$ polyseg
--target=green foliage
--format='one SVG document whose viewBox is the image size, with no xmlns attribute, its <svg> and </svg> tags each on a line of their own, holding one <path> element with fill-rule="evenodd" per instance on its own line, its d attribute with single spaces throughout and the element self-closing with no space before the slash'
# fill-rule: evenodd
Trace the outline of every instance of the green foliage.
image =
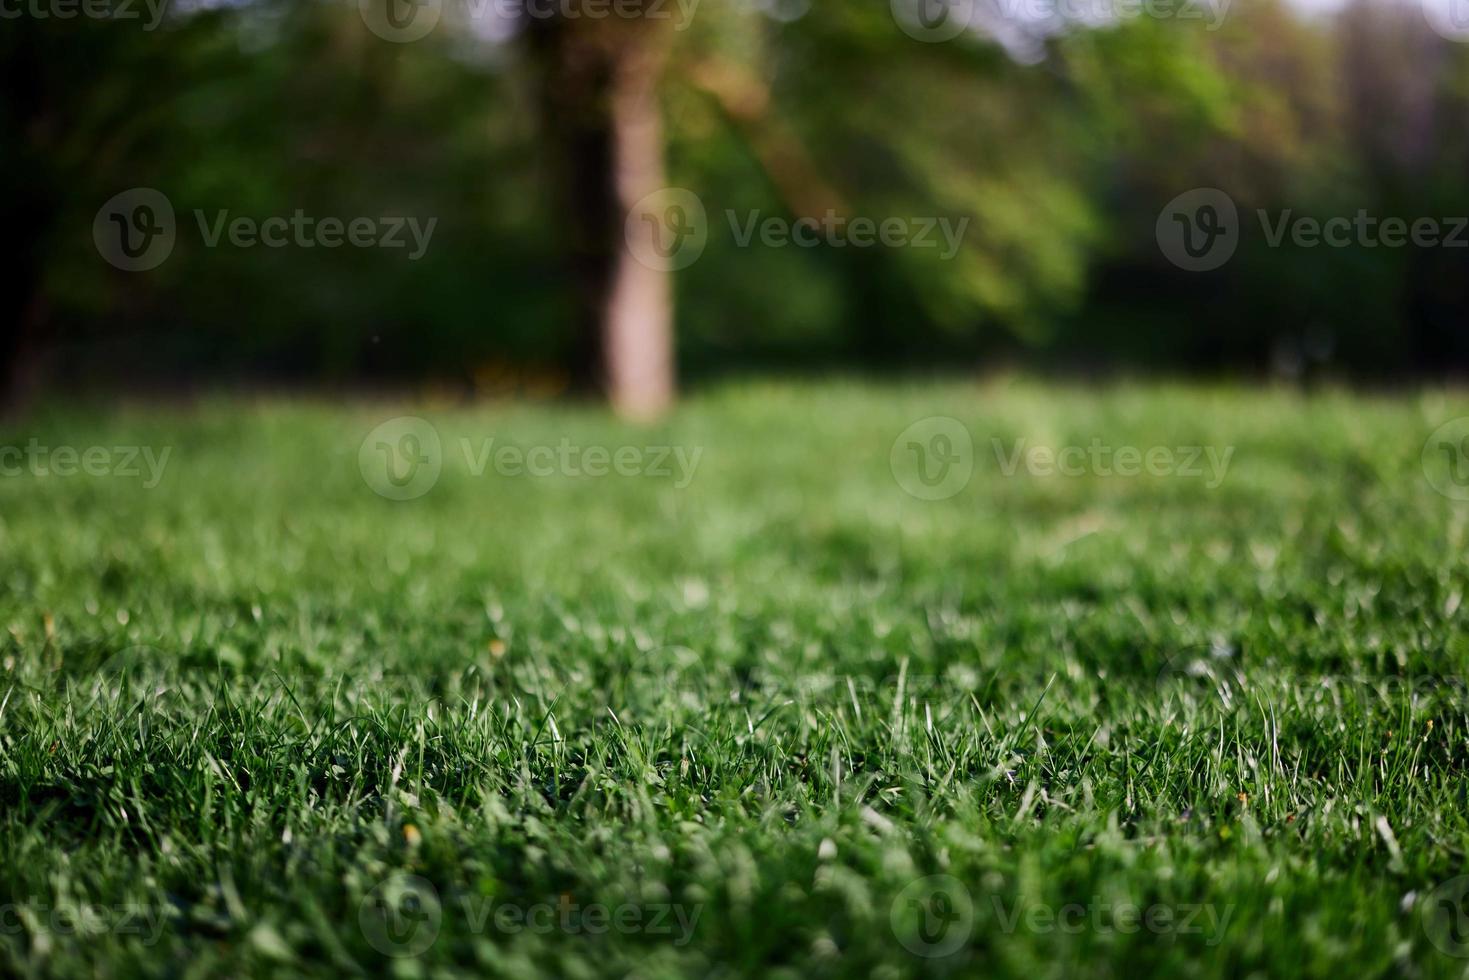
<svg viewBox="0 0 1469 980">
<path fill-rule="evenodd" d="M 885 367 L 1026 350 L 1044 357 L 1200 366 L 1259 365 L 1319 334 L 1347 368 L 1406 369 L 1465 362 L 1469 351 L 1452 327 L 1469 307 L 1459 255 L 1446 250 L 1276 249 L 1249 235 L 1232 265 L 1208 277 L 1178 272 L 1159 253 L 1152 229 L 1163 204 L 1194 186 L 1225 188 L 1248 219 L 1258 209 L 1326 217 L 1367 209 L 1412 218 L 1461 212 L 1469 148 L 1461 131 L 1469 54 L 1430 35 L 1414 13 L 1353 6 L 1339 21 L 1304 21 L 1278 0 L 1235 0 L 1221 21 L 1137 17 L 1086 27 L 1034 26 L 1024 65 L 980 30 L 940 45 L 917 42 L 899 30 L 887 5 L 828 1 L 787 22 L 732 0 L 706 0 L 672 41 L 664 88 L 670 181 L 700 194 L 712 222 L 708 254 L 678 276 L 680 342 L 685 373 L 699 374 L 747 361 L 855 361 Z M 352 3 L 259 1 L 171 11 L 156 32 L 128 22 L 19 19 L 2 42 L 10 92 L 0 130 L 0 160 L 9 185 L 31 189 L 5 212 L 38 269 L 16 271 L 10 294 L 37 293 L 59 373 L 132 378 L 200 372 L 297 377 L 435 379 L 465 384 L 507 362 L 554 378 L 573 344 L 564 226 L 558 223 L 526 46 L 506 22 L 494 40 L 483 24 L 494 4 L 472 3 L 478 23 L 450 16 L 423 41 L 394 45 L 371 34 Z M 739 247 L 726 216 L 802 217 L 787 174 L 773 173 L 770 147 L 854 216 L 967 220 L 962 250 L 947 260 L 936 250 Z M 411 214 L 439 220 L 433 249 L 417 263 L 381 249 L 204 249 L 194 216 L 290 214 L 298 209 L 320 218 Z M 173 200 L 184 233 L 171 260 L 147 275 L 121 275 L 99 261 L 87 231 L 99 205 L 122 189 L 157 186 Z M 724 65 L 753 82 L 758 110 L 736 120 L 708 85 L 709 72 Z"/>
</svg>

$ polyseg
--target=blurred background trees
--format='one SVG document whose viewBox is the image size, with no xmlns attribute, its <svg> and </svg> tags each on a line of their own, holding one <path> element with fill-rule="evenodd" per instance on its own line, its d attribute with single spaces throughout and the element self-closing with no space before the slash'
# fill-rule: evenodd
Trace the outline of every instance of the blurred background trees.
<svg viewBox="0 0 1469 980">
<path fill-rule="evenodd" d="M 142 20 L 12 18 L 1 31 L 3 218 L 19 246 L 0 274 L 0 353 L 10 385 L 181 385 L 221 381 L 436 386 L 472 394 L 550 395 L 606 382 L 618 342 L 655 411 L 673 374 L 657 362 L 676 334 L 678 374 L 694 379 L 734 370 L 954 368 L 1020 363 L 1087 371 L 1117 368 L 1380 375 L 1462 370 L 1469 363 L 1467 250 L 1267 247 L 1253 213 L 1451 217 L 1469 212 L 1469 48 L 1435 35 L 1416 4 L 1360 0 L 1332 12 L 1270 0 L 1235 0 L 1221 20 L 1140 17 L 1076 23 L 1032 3 L 989 0 L 973 31 L 941 44 L 914 40 L 887 5 L 843 0 L 705 0 L 660 22 L 532 17 L 486 0 L 445 0 L 441 22 L 422 40 L 394 44 L 371 32 L 358 5 L 344 0 L 197 0 L 172 6 L 154 31 Z M 194 214 L 265 217 L 301 210 L 314 217 L 438 217 L 429 251 L 415 262 L 398 249 L 205 248 Z M 969 218 L 962 252 L 945 262 L 937 249 L 740 247 L 727 214 L 819 218 L 828 210 L 843 215 Z M 1207 185 L 1228 191 L 1246 229 L 1234 260 L 1207 276 L 1173 268 L 1153 240 L 1158 210 L 1180 192 Z M 90 235 L 97 208 L 120 190 L 142 186 L 163 190 L 177 211 L 178 241 L 168 261 L 148 273 L 123 273 L 100 259 Z M 629 260 L 624 217 L 646 189 L 664 184 L 696 192 L 708 214 L 708 244 L 696 263 L 667 277 Z M 618 143 L 642 162 L 631 175 L 616 168 Z"/>
</svg>

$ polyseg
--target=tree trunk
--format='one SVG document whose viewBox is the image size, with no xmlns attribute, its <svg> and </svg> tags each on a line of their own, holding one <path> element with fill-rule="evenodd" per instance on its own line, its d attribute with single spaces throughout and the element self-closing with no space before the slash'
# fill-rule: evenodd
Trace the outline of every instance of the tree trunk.
<svg viewBox="0 0 1469 980">
<path fill-rule="evenodd" d="M 628 235 L 659 235 L 659 230 L 626 219 L 641 200 L 665 187 L 662 122 L 657 94 L 661 58 L 655 42 L 635 46 L 618 64 L 613 77 L 612 116 L 616 193 L 621 224 L 614 275 L 603 313 L 608 389 L 615 409 L 633 418 L 655 418 L 671 405 L 674 392 L 673 298 L 669 273 L 644 263 L 633 253 Z"/>
<path fill-rule="evenodd" d="M 674 394 L 673 305 L 669 274 L 639 262 L 629 246 L 627 217 L 639 200 L 664 187 L 663 138 L 658 96 L 665 40 L 658 24 L 551 20 L 531 23 L 530 46 L 541 72 L 541 118 L 551 151 L 568 245 L 577 321 L 572 373 L 579 386 L 604 392 L 618 412 L 642 420 L 656 417 L 670 405 Z"/>
</svg>

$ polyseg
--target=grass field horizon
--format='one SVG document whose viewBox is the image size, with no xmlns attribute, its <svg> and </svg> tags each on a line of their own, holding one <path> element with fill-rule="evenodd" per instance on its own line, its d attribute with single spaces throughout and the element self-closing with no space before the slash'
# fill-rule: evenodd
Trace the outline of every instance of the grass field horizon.
<svg viewBox="0 0 1469 980">
<path fill-rule="evenodd" d="M 773 381 L 722 385 L 693 394 L 659 425 L 634 426 L 588 406 L 208 396 L 185 405 L 51 406 L 0 427 L 0 970 L 15 976 L 998 976 L 1464 976 L 1469 970 L 1469 617 L 1469 392 L 1431 389 L 1379 393 L 1147 382 L 1093 386 L 1000 378 L 932 385 Z"/>
</svg>

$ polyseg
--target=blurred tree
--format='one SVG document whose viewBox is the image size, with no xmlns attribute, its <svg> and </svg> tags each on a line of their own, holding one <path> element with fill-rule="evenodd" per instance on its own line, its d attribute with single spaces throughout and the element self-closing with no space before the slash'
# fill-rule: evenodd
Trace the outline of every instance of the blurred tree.
<svg viewBox="0 0 1469 980">
<path fill-rule="evenodd" d="M 54 240 L 90 170 L 117 165 L 139 149 L 140 130 L 146 129 L 152 86 L 168 84 L 186 70 L 188 37 L 177 38 L 179 48 L 160 50 L 147 44 L 139 33 L 94 20 L 7 16 L 5 30 L 0 33 L 0 78 L 4 94 L 0 107 L 0 220 L 13 244 L 9 260 L 0 264 L 0 403 L 24 400 L 37 383 L 34 346 L 49 315 L 48 260 Z M 111 82 L 94 88 L 82 80 L 101 75 Z"/>
<path fill-rule="evenodd" d="M 561 391 L 570 376 L 635 415 L 655 414 L 672 396 L 676 318 L 680 366 L 692 376 L 740 367 L 857 365 L 877 371 L 1011 356 L 1203 367 L 1267 365 L 1281 347 L 1326 351 L 1362 372 L 1469 363 L 1462 251 L 1269 247 L 1251 228 L 1253 213 L 1453 215 L 1469 197 L 1469 135 L 1453 124 L 1469 107 L 1469 48 L 1428 34 L 1412 9 L 1366 0 L 1336 19 L 1305 19 L 1284 0 L 1236 0 L 1222 25 L 1143 16 L 1082 24 L 1026 15 L 1027 4 L 985 3 L 971 29 L 939 44 L 908 36 L 889 5 L 824 0 L 702 0 L 689 23 L 644 16 L 590 17 L 591 7 L 538 4 L 534 15 L 485 0 L 446 3 L 443 23 L 417 42 L 394 44 L 367 28 L 356 0 L 232 0 L 173 9 L 154 32 L 129 21 L 19 18 L 0 31 L 2 217 L 19 247 L 0 275 L 0 374 L 8 391 L 40 364 L 56 379 L 140 384 L 191 377 L 431 384 L 463 391 Z M 315 218 L 394 215 L 441 219 L 430 249 L 417 261 L 387 249 L 209 247 L 197 232 L 198 215 L 260 218 L 300 210 Z M 754 217 L 814 220 L 899 217 L 969 222 L 956 255 L 916 248 L 778 248 L 737 242 L 728 225 Z M 1153 237 L 1160 206 L 1199 185 L 1227 189 L 1246 221 L 1238 255 L 1205 277 L 1171 267 Z M 143 186 L 164 190 L 178 214 L 178 244 L 165 264 L 145 273 L 123 273 L 101 261 L 90 234 L 99 205 L 120 191 Z M 668 231 L 626 217 L 665 184 L 694 189 L 709 213 L 708 244 L 700 260 L 673 277 L 636 261 Z"/>
<path fill-rule="evenodd" d="M 14 245 L 10 261 L 0 264 L 0 404 L 24 403 L 40 381 L 42 351 L 57 344 L 56 321 L 75 305 L 84 307 L 102 291 L 97 276 L 115 272 L 100 262 L 92 243 L 92 222 L 99 206 L 117 192 L 148 182 L 140 178 L 163 160 L 177 159 L 180 147 L 169 142 L 171 94 L 201 86 L 221 64 L 219 46 L 221 14 L 207 12 L 159 24 L 133 6 L 133 18 L 95 15 L 60 17 L 34 7 L 8 17 L 0 39 L 0 74 L 5 94 L 0 106 L 0 217 Z M 81 251 L 87 258 L 86 273 L 64 257 Z M 114 317 L 128 306 L 127 298 L 107 305 Z"/>
<path fill-rule="evenodd" d="M 571 259 L 577 337 L 572 366 L 574 377 L 584 385 L 604 387 L 615 408 L 633 417 L 654 418 L 670 405 L 674 391 L 673 309 L 671 284 L 666 272 L 638 260 L 630 236 L 648 236 L 650 246 L 661 230 L 627 219 L 641 200 L 665 187 L 664 140 L 659 96 L 669 40 L 666 22 L 646 16 L 651 0 L 637 0 L 624 7 L 625 16 L 595 18 L 586 13 L 584 0 L 576 0 L 560 17 L 527 17 L 526 44 L 537 72 L 543 130 L 553 151 L 552 163 Z"/>
</svg>

